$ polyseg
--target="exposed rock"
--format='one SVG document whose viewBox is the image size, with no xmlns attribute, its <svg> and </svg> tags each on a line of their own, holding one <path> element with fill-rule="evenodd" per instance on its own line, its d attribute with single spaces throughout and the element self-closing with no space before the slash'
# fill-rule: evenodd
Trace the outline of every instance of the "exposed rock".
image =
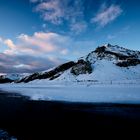
<svg viewBox="0 0 140 140">
<path fill-rule="evenodd" d="M 59 77 L 61 74 L 57 74 L 53 76 L 48 80 L 53 80 Z"/>
<path fill-rule="evenodd" d="M 15 80 L 8 79 L 10 78 L 5 78 L 4 76 L 0 76 L 0 83 L 10 83 L 14 81 Z"/>
<path fill-rule="evenodd" d="M 107 47 L 103 46 L 101 47 L 97 47 L 94 52 L 98 54 L 104 53 L 106 48 Z"/>
<path fill-rule="evenodd" d="M 76 75 L 83 74 L 87 74 L 88 72 L 88 74 L 92 73 L 92 68 L 90 62 L 82 60 L 78 60 L 78 61 L 75 66 L 72 67 L 71 72 L 72 74 Z"/>
<path fill-rule="evenodd" d="M 124 67 L 135 66 L 139 64 L 140 64 L 140 60 L 138 59 L 128 59 L 128 60 L 116 63 L 117 66 Z"/>
</svg>

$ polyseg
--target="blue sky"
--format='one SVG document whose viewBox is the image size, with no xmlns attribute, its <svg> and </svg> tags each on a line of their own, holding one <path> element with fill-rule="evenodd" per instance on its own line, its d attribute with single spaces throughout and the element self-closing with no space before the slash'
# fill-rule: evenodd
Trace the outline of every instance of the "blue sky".
<svg viewBox="0 0 140 140">
<path fill-rule="evenodd" d="M 89 52 L 95 49 L 97 46 L 109 43 L 117 45 L 136 50 L 140 50 L 139 44 L 140 42 L 139 38 L 140 34 L 140 19 L 139 15 L 140 11 L 140 0 L 127 1 L 129 0 L 0 0 L 0 73 L 9 72 L 31 72 L 44 70 L 53 67 L 62 63 L 69 60 L 74 60 L 79 57 L 85 55 Z"/>
</svg>

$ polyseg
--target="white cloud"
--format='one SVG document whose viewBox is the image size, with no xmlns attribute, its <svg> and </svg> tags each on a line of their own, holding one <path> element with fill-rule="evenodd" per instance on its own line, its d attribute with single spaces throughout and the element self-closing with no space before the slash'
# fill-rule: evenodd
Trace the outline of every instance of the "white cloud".
<svg viewBox="0 0 140 140">
<path fill-rule="evenodd" d="M 51 41 L 51 39 L 56 39 L 54 38 L 58 35 L 51 33 L 47 33 L 39 32 L 35 32 L 33 36 L 29 36 L 27 35 L 21 34 L 18 38 L 20 42 L 21 45 L 22 43 L 22 47 L 24 45 L 28 47 L 32 47 L 33 50 L 37 51 L 52 52 L 56 50 L 55 46 Z"/>
<path fill-rule="evenodd" d="M 52 53 L 57 53 L 58 55 L 61 54 L 66 55 L 68 53 L 68 49 L 64 47 L 67 47 L 67 44 L 70 40 L 70 38 L 56 33 L 50 32 L 46 33 L 42 32 L 36 32 L 31 36 L 24 34 L 22 34 L 18 36 L 16 41 L 14 42 L 10 39 L 1 39 L 1 43 L 2 43 L 8 47 L 4 52 L 6 54 L 11 54 L 9 55 L 16 54 L 18 55 L 23 54 L 28 54 L 33 55 L 37 54 L 39 55 L 43 54 L 46 55 Z"/>
<path fill-rule="evenodd" d="M 7 39 L 5 40 L 4 41 L 5 46 L 6 45 L 11 49 L 15 50 L 16 49 L 16 45 L 14 44 L 12 40 L 8 39 Z"/>
<path fill-rule="evenodd" d="M 79 23 L 71 24 L 71 31 L 77 34 L 78 34 L 86 30 L 87 29 L 87 25 L 86 22 L 77 22 Z"/>
<path fill-rule="evenodd" d="M 44 2 L 43 2 L 38 5 L 37 4 L 36 11 L 41 12 L 42 12 L 43 18 L 45 21 L 50 21 L 55 24 L 59 24 L 61 23 L 61 19 L 64 15 L 64 13 L 63 9 L 60 8 L 60 4 L 58 0 L 50 0 L 52 1 Z"/>
<path fill-rule="evenodd" d="M 71 31 L 75 31 L 80 32 L 83 30 L 81 29 L 85 30 L 86 26 L 84 22 L 84 9 L 83 0 L 53 0 L 45 1 L 47 0 L 42 0 L 42 3 L 41 1 L 36 5 L 35 10 L 37 12 L 39 12 L 44 20 L 45 21 L 49 22 L 53 24 L 58 25 L 63 24 L 65 20 L 68 24 L 68 27 L 69 25 Z"/>
<path fill-rule="evenodd" d="M 112 4 L 112 5 L 108 7 L 104 4 L 100 7 L 100 9 L 96 16 L 91 19 L 92 24 L 93 23 L 97 23 L 100 27 L 104 27 L 105 26 L 116 19 L 119 15 L 120 16 L 123 11 L 120 7 L 121 6 L 117 5 Z"/>
</svg>

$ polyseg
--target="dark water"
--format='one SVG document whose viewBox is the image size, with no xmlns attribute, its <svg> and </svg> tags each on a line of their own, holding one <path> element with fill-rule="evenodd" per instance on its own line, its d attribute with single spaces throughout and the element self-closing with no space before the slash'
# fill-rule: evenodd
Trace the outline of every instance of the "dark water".
<svg viewBox="0 0 140 140">
<path fill-rule="evenodd" d="M 7 131 L 11 135 L 17 137 L 18 140 L 32 140 L 36 139 L 40 140 L 44 140 L 55 137 L 60 138 L 65 137 L 66 139 L 71 137 L 72 139 L 76 135 L 80 137 L 85 135 L 88 136 L 93 136 L 98 134 L 96 133 L 100 133 L 100 136 L 104 131 L 108 134 L 114 131 L 117 135 L 119 131 L 124 133 L 124 130 L 140 130 L 140 105 L 115 104 L 110 104 L 100 103 L 96 104 L 76 103 L 45 101 L 31 101 L 28 97 L 24 97 L 17 94 L 10 94 L 0 91 L 0 129 Z"/>
</svg>

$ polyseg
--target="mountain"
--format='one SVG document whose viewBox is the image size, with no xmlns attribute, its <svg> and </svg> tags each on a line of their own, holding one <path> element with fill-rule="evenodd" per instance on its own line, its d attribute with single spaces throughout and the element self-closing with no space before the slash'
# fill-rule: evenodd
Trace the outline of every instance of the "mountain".
<svg viewBox="0 0 140 140">
<path fill-rule="evenodd" d="M 102 81 L 131 80 L 135 80 L 140 79 L 140 52 L 127 49 L 116 45 L 114 46 L 110 44 L 108 44 L 96 48 L 95 50 L 91 52 L 87 55 L 78 59 L 76 62 L 72 61 L 68 62 L 50 70 L 48 70 L 44 72 L 40 72 L 34 73 L 21 79 L 21 80 L 16 81 L 17 83 L 26 82 L 24 83 L 30 82 L 36 80 L 46 79 L 48 81 L 52 81 L 50 80 L 57 81 L 76 81 L 80 82 L 87 81 L 95 82 Z"/>
<path fill-rule="evenodd" d="M 13 73 L 9 73 L 11 74 L 0 74 L 0 83 L 10 83 L 15 81 L 19 81 L 20 80 L 26 76 L 30 74 L 22 73 L 24 74 Z"/>
</svg>

